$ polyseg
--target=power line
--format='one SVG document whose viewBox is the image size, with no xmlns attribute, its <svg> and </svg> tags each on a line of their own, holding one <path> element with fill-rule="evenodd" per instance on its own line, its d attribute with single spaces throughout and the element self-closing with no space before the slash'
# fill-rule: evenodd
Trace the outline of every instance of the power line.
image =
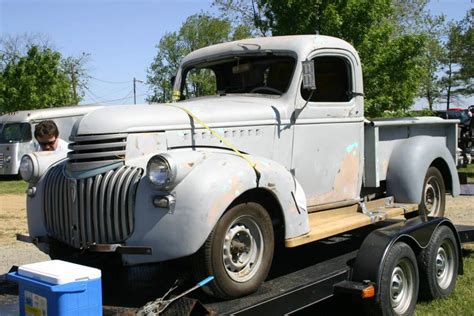
<svg viewBox="0 0 474 316">
<path fill-rule="evenodd" d="M 122 81 L 118 82 L 112 81 L 104 80 L 91 76 L 89 76 L 89 78 L 102 82 L 106 83 L 115 84 L 128 84 L 131 82 L 129 81 Z"/>
</svg>

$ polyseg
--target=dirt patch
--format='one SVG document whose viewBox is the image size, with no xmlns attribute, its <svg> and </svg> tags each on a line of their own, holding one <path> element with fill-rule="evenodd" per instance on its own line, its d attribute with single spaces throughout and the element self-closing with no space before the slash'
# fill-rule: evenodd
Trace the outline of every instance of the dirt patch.
<svg viewBox="0 0 474 316">
<path fill-rule="evenodd" d="M 0 197 L 0 245 L 11 245 L 12 243 L 16 243 L 16 234 L 20 233 L 24 234 L 28 232 L 27 228 L 26 213 L 26 199 L 24 194 L 2 194 Z"/>
</svg>

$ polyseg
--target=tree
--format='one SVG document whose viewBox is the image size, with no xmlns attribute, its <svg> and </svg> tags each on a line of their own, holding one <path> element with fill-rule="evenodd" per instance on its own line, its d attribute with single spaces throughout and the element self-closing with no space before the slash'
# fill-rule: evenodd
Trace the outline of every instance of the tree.
<svg viewBox="0 0 474 316">
<path fill-rule="evenodd" d="M 87 72 L 86 65 L 91 55 L 83 52 L 79 57 L 70 56 L 62 60 L 62 68 L 67 76 L 70 83 L 72 96 L 73 100 L 73 104 L 78 104 L 82 99 L 84 95 L 86 87 L 88 82 L 89 76 Z"/>
<path fill-rule="evenodd" d="M 17 35 L 12 36 L 10 35 L 0 36 L 0 73 L 5 68 L 7 64 L 17 63 L 21 56 L 25 56 L 27 52 L 31 47 L 35 46 L 41 49 L 52 48 L 49 38 L 45 35 L 41 33 L 26 33 Z"/>
<path fill-rule="evenodd" d="M 393 2 L 389 0 L 377 0 L 369 1 L 347 0 L 336 1 L 324 0 L 309 0 L 305 1 L 285 0 L 249 0 L 245 1 L 217 0 L 213 2 L 222 10 L 233 10 L 231 4 L 238 2 L 244 2 L 249 7 L 257 8 L 261 14 L 257 15 L 254 25 L 266 30 L 270 30 L 272 35 L 309 34 L 319 34 L 339 37 L 351 43 L 358 51 L 363 65 L 367 115 L 372 116 L 383 115 L 385 111 L 391 112 L 400 110 L 405 111 L 409 109 L 418 93 L 421 80 L 421 69 L 425 36 L 413 32 L 399 33 L 400 23 L 414 23 L 417 19 L 417 11 L 424 8 L 426 1 L 422 0 L 418 1 L 399 0 Z M 403 8 L 410 8 L 410 14 L 403 15 Z"/>
<path fill-rule="evenodd" d="M 197 14 L 189 17 L 183 24 L 178 32 L 166 33 L 161 39 L 157 46 L 158 52 L 152 63 L 148 69 L 147 82 L 153 89 L 153 94 L 146 100 L 150 102 L 165 102 L 171 100 L 172 94 L 171 78 L 176 72 L 183 57 L 189 53 L 197 49 L 214 44 L 236 39 L 244 38 L 250 36 L 250 32 L 246 27 L 241 25 L 233 27 L 228 20 L 218 18 L 205 14 Z M 191 80 L 185 89 L 190 95 L 200 94 L 210 88 L 210 83 L 206 80 L 209 76 L 203 73 L 195 72 L 191 76 Z"/>
<path fill-rule="evenodd" d="M 473 31 L 473 14 L 474 10 L 470 10 L 465 18 L 458 22 L 454 21 L 449 22 L 448 26 L 447 37 L 444 47 L 444 55 L 442 59 L 442 65 L 444 73 L 441 79 L 441 83 L 444 89 L 446 101 L 446 108 L 449 109 L 451 105 L 451 99 L 456 96 L 461 95 L 468 96 L 474 94 L 474 63 L 472 51 L 474 44 L 471 42 L 474 40 Z"/>
<path fill-rule="evenodd" d="M 70 83 L 66 75 L 61 68 L 61 54 L 48 48 L 42 49 L 36 46 L 32 46 L 27 52 L 26 56 L 19 57 L 16 62 L 9 62 L 5 67 L 1 74 L 0 95 L 0 112 L 42 108 L 61 105 L 71 104 L 74 102 L 70 88 Z"/>
</svg>

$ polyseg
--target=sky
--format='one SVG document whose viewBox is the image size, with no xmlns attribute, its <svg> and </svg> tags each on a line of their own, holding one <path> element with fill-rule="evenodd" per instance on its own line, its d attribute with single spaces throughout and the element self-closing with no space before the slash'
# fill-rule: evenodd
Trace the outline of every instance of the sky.
<svg viewBox="0 0 474 316">
<path fill-rule="evenodd" d="M 0 0 L 0 35 L 44 34 L 55 49 L 65 56 L 80 56 L 83 52 L 91 54 L 86 67 L 91 78 L 82 104 L 101 102 L 119 104 L 133 103 L 133 78 L 142 81 L 146 81 L 147 70 L 157 52 L 156 45 L 165 33 L 177 31 L 181 25 L 190 15 L 205 11 L 217 14 L 217 9 L 211 6 L 212 0 L 36 0 Z M 465 15 L 468 9 L 473 7 L 473 0 L 431 0 L 427 8 L 434 14 L 444 13 L 450 19 L 460 20 Z M 143 103 L 149 89 L 146 84 L 137 82 L 137 103 Z M 461 107 L 471 104 L 471 100 L 458 100 Z M 421 101 L 417 106 L 423 106 Z"/>
</svg>

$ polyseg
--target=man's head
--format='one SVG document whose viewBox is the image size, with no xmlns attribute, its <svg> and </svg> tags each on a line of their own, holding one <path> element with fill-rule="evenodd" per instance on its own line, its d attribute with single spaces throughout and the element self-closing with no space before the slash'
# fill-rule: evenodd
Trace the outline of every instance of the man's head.
<svg viewBox="0 0 474 316">
<path fill-rule="evenodd" d="M 58 146 L 58 140 L 59 132 L 57 127 L 53 120 L 47 120 L 43 121 L 36 125 L 34 135 L 40 146 L 42 151 L 55 151 Z"/>
</svg>

